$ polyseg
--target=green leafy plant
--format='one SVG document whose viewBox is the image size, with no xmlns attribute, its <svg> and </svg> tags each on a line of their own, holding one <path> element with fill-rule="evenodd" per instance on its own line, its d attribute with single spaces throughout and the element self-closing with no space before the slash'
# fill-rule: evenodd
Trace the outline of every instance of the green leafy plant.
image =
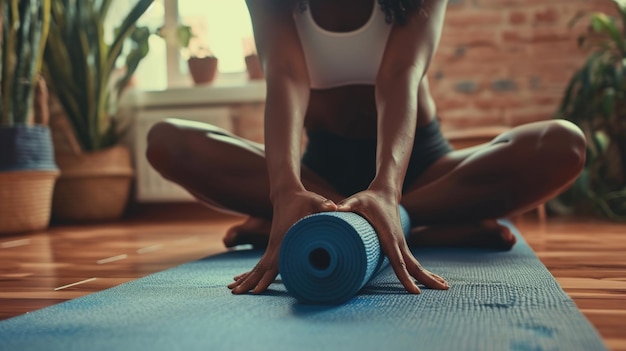
<svg viewBox="0 0 626 351">
<path fill-rule="evenodd" d="M 616 220 L 626 220 L 626 0 L 611 0 L 615 5 L 617 16 L 611 16 L 605 13 L 597 12 L 591 14 L 588 31 L 578 38 L 579 47 L 589 53 L 587 60 L 579 70 L 575 72 L 566 90 L 556 117 L 569 120 L 577 124 L 584 132 L 588 140 L 587 159 L 584 171 L 571 188 L 558 198 L 553 208 L 564 210 L 568 212 L 596 211 Z M 581 16 L 577 16 L 572 23 L 579 20 Z"/>
<path fill-rule="evenodd" d="M 124 129 L 116 116 L 117 102 L 124 88 L 141 60 L 148 53 L 147 38 L 149 34 L 137 28 L 136 23 L 154 0 L 138 0 L 136 4 L 122 20 L 110 44 L 105 41 L 104 24 L 113 0 L 52 0 L 52 16 L 49 36 L 44 58 L 44 73 L 51 89 L 57 96 L 70 121 L 77 139 L 84 151 L 96 151 L 114 145 L 120 140 Z M 113 73 L 130 37 L 133 44 L 130 52 L 126 53 L 125 74 L 115 79 Z"/>
<path fill-rule="evenodd" d="M 34 89 L 39 77 L 43 53 L 47 38 L 50 20 L 50 0 L 4 0 L 0 2 L 2 43 L 0 47 L 0 125 L 7 126 L 27 123 L 33 104 Z"/>
<path fill-rule="evenodd" d="M 174 40 L 178 45 L 181 49 L 185 49 L 189 46 L 192 36 L 193 38 L 192 28 L 187 25 L 180 25 L 175 28 L 175 32 L 171 31 L 164 27 L 160 27 L 156 32 L 157 35 L 165 40 Z"/>
</svg>

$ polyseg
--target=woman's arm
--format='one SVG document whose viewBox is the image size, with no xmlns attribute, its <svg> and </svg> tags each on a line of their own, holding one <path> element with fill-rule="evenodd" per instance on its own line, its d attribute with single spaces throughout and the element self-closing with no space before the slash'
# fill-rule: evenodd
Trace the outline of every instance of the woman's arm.
<svg viewBox="0 0 626 351">
<path fill-rule="evenodd" d="M 283 237 L 291 225 L 306 215 L 316 212 L 337 210 L 333 202 L 305 189 L 300 178 L 301 145 L 305 115 L 309 100 L 310 88 L 308 72 L 292 14 L 292 0 L 247 0 L 253 26 L 257 48 L 265 72 L 267 90 L 265 114 L 265 153 L 270 184 L 270 196 L 273 207 L 272 226 L 268 246 L 262 258 L 252 271 L 235 277 L 235 282 L 228 287 L 236 294 L 252 291 L 256 293 L 263 292 L 274 280 L 278 272 L 278 255 Z"/>
<path fill-rule="evenodd" d="M 372 187 L 393 192 L 398 198 L 401 196 L 402 186 L 412 147 L 417 118 L 418 89 L 438 45 L 442 30 L 447 2 L 447 0 L 425 0 L 422 10 L 417 10 L 408 16 L 406 25 L 395 25 L 390 34 L 376 82 L 376 101 L 378 120 L 377 171 Z"/>
<path fill-rule="evenodd" d="M 265 73 L 267 93 L 265 111 L 265 146 L 272 198 L 285 191 L 302 190 L 303 186 L 300 177 L 301 140 L 305 114 L 310 94 L 308 71 L 292 17 L 291 0 L 247 0 L 252 21 L 257 49 Z"/>
<path fill-rule="evenodd" d="M 425 0 L 423 9 L 410 14 L 405 25 L 394 25 L 390 34 L 376 82 L 376 102 L 378 118 L 377 141 L 377 163 L 376 176 L 366 191 L 356 194 L 338 204 L 339 211 L 352 211 L 360 213 L 376 228 L 381 246 L 398 278 L 406 289 L 413 294 L 421 292 L 411 277 L 431 288 L 448 289 L 447 282 L 442 278 L 424 269 L 410 252 L 400 225 L 398 207 L 402 194 L 402 187 L 412 148 L 417 119 L 418 89 L 438 44 L 442 29 L 447 0 Z"/>
</svg>

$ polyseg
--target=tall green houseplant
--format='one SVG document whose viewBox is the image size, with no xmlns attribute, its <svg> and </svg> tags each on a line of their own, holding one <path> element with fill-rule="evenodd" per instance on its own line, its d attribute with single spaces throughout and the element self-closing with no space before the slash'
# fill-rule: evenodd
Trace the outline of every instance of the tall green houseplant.
<svg viewBox="0 0 626 351">
<path fill-rule="evenodd" d="M 0 234 L 45 229 L 49 224 L 51 209 L 52 191 L 59 172 L 53 156 L 53 148 L 50 131 L 47 125 L 47 92 L 44 81 L 40 79 L 40 69 L 49 26 L 50 14 L 50 0 L 1 0 L 0 5 L 0 183 Z"/>
<path fill-rule="evenodd" d="M 614 220 L 626 220 L 626 0 L 612 0 L 616 8 L 615 17 L 599 11 L 591 14 L 588 32 L 581 36 L 578 41 L 579 47 L 590 54 L 581 68 L 573 75 L 556 116 L 572 121 L 581 127 L 588 140 L 587 160 L 585 169 L 574 185 L 557 200 L 554 208 L 580 212 L 585 210 L 599 212 Z"/>
<path fill-rule="evenodd" d="M 139 63 L 148 54 L 148 38 L 151 32 L 146 28 L 137 27 L 136 23 L 152 4 L 154 0 L 133 0 L 127 13 L 120 15 L 120 11 L 112 12 L 114 5 L 129 3 L 123 0 L 75 0 L 51 0 L 51 25 L 44 57 L 44 73 L 54 94 L 65 112 L 66 118 L 52 116 L 54 135 L 63 134 L 66 143 L 70 144 L 71 153 L 59 147 L 56 153 L 56 160 L 61 170 L 61 175 L 55 187 L 52 212 L 54 220 L 61 222 L 97 222 L 117 220 L 123 215 L 130 193 L 130 187 L 134 173 L 129 149 L 120 142 L 125 128 L 117 112 L 117 103 Z M 119 25 L 110 33 L 106 33 L 105 21 L 109 15 L 119 17 Z M 107 40 L 107 34 L 112 34 L 112 40 Z"/>
<path fill-rule="evenodd" d="M 44 71 L 46 77 L 64 109 L 70 121 L 77 139 L 83 151 L 97 151 L 114 145 L 120 140 L 122 131 L 116 117 L 117 102 L 122 92 L 138 65 L 148 52 L 147 40 L 149 33 L 146 28 L 138 29 L 136 23 L 154 0 L 140 0 L 121 21 L 120 25 L 115 31 L 113 40 L 108 44 L 105 40 L 105 21 L 114 0 L 52 0 L 52 20 L 47 48 L 45 52 Z M 126 55 L 126 73 L 114 81 L 113 73 L 124 50 L 124 46 L 130 38 L 141 45 L 134 45 Z"/>
<path fill-rule="evenodd" d="M 0 46 L 0 70 L 1 74 L 0 79 L 1 83 L 0 94 L 0 125 L 7 126 L 27 123 L 33 104 L 34 90 L 38 80 L 42 61 L 42 53 L 45 46 L 48 33 L 50 16 L 50 1 L 32 0 L 27 1 L 9 0 L 3 0 L 1 4 L 2 20 L 2 46 Z"/>
</svg>

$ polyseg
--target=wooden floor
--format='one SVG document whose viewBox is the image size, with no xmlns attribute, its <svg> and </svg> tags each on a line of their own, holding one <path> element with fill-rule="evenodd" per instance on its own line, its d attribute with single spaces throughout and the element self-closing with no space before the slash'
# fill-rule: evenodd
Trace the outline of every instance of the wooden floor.
<svg viewBox="0 0 626 351">
<path fill-rule="evenodd" d="M 104 225 L 56 226 L 45 232 L 11 236 L 0 236 L 0 319 L 4 319 L 117 285 L 125 282 L 224 250 L 220 240 L 224 231 L 240 218 L 219 216 L 205 211 L 161 209 L 155 211 L 139 212 L 124 222 Z M 600 333 L 609 349 L 626 351 L 626 225 L 594 220 L 550 218 L 547 223 L 540 223 L 530 214 L 516 220 L 516 224 L 541 259 L 558 281 Z"/>
</svg>

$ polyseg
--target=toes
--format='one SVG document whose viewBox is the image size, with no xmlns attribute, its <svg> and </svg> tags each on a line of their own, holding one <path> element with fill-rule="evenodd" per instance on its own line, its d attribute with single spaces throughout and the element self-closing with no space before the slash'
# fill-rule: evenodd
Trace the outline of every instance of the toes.
<svg viewBox="0 0 626 351">
<path fill-rule="evenodd" d="M 241 228 L 240 224 L 229 229 L 228 229 L 224 236 L 222 240 L 224 245 L 229 248 L 232 247 L 239 245 L 239 231 Z"/>
<path fill-rule="evenodd" d="M 515 236 L 507 226 L 501 226 L 501 230 L 500 235 L 502 242 L 502 248 L 506 250 L 509 250 L 513 248 L 517 241 L 517 239 Z"/>
<path fill-rule="evenodd" d="M 248 220 L 247 222 L 231 227 L 226 233 L 223 238 L 224 245 L 229 248 L 241 245 L 251 245 L 256 248 L 266 248 L 269 238 L 269 228 L 270 224 L 263 223 L 259 221 Z"/>
</svg>

